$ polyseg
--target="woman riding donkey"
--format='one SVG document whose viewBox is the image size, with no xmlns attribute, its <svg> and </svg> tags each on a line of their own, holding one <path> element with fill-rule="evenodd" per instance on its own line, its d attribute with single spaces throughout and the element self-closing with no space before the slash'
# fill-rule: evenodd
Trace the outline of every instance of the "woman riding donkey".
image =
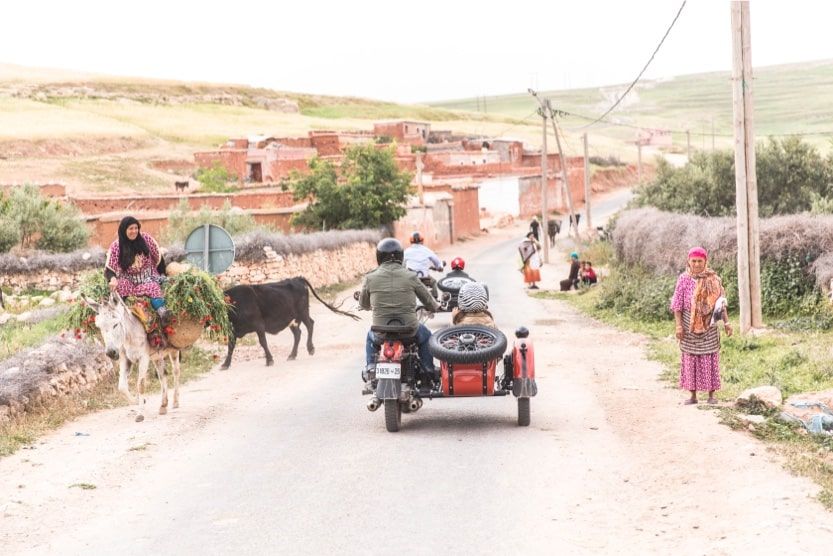
<svg viewBox="0 0 833 556">
<path fill-rule="evenodd" d="M 161 286 L 165 279 L 166 265 L 156 241 L 148 234 L 141 231 L 141 223 L 131 215 L 122 219 L 118 229 L 118 239 L 112 243 L 107 253 L 105 264 L 105 277 L 112 292 L 116 292 L 122 297 L 148 297 L 152 308 L 156 311 L 162 324 L 166 324 L 168 316 Z M 151 334 L 151 342 L 154 347 L 165 347 L 165 340 L 161 330 Z"/>
</svg>

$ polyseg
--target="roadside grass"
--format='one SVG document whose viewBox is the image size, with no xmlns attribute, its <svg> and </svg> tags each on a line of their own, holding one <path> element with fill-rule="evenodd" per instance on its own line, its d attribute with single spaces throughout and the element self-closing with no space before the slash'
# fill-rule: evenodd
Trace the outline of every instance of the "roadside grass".
<svg viewBox="0 0 833 556">
<path fill-rule="evenodd" d="M 39 345 L 49 337 L 61 332 L 63 323 L 63 315 L 56 315 L 55 317 L 33 324 L 11 321 L 0 327 L 0 360 L 10 357 L 23 349 Z"/>
<path fill-rule="evenodd" d="M 772 385 L 780 388 L 786 400 L 791 394 L 833 388 L 833 361 L 830 356 L 830 346 L 833 341 L 833 332 L 799 331 L 777 328 L 780 322 L 770 321 L 768 330 L 760 336 L 721 336 L 721 368 L 722 388 L 716 395 L 723 402 L 732 402 L 743 389 L 763 385 Z M 833 438 L 822 435 L 809 435 L 801 426 L 774 419 L 778 412 L 769 412 L 767 421 L 758 425 L 751 425 L 740 418 L 743 412 L 733 407 L 722 407 L 718 409 L 721 422 L 737 430 L 743 429 L 772 446 L 785 459 L 785 466 L 790 472 L 811 478 L 823 488 L 817 498 L 827 508 L 833 511 Z M 679 350 L 673 334 L 673 320 L 642 321 L 608 309 L 596 308 L 601 288 L 582 289 L 578 293 L 540 292 L 533 295 L 538 298 L 563 300 L 584 313 L 614 327 L 643 335 L 649 339 L 647 350 L 647 357 L 662 364 L 663 370 L 660 379 L 676 387 L 679 375 Z"/>
<path fill-rule="evenodd" d="M 117 391 L 118 370 L 113 375 L 87 391 L 55 399 L 49 406 L 30 412 L 15 420 L 0 426 L 0 457 L 11 455 L 20 449 L 35 442 L 38 438 L 78 417 L 101 410 L 128 406 L 128 401 Z M 194 347 L 183 353 L 181 380 L 182 384 L 201 376 L 209 371 L 215 363 L 213 356 L 209 351 L 198 347 Z M 161 389 L 152 365 L 148 374 L 150 378 L 147 391 L 150 395 L 147 405 L 147 412 L 156 411 L 158 398 L 154 396 Z M 136 392 L 135 372 L 131 372 L 130 387 L 132 393 Z M 168 380 L 171 386 L 170 373 Z"/>
</svg>

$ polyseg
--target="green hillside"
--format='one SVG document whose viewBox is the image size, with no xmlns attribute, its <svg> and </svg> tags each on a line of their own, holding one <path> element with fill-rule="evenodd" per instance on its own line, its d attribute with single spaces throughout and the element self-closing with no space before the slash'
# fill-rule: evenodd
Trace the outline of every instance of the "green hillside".
<svg viewBox="0 0 833 556">
<path fill-rule="evenodd" d="M 731 76 L 728 71 L 680 76 L 664 80 L 646 81 L 639 84 L 607 119 L 624 124 L 692 132 L 692 145 L 699 147 L 704 143 L 710 148 L 713 121 L 718 144 L 730 144 L 732 131 L 732 105 Z M 833 60 L 757 68 L 754 73 L 755 129 L 759 137 L 775 134 L 833 132 Z M 608 87 L 541 92 L 552 100 L 555 108 L 585 116 L 597 116 L 604 112 L 626 88 L 626 84 Z M 538 104 L 528 93 L 486 98 L 489 115 L 498 114 L 521 118 L 530 114 Z M 600 124 L 593 126 L 588 132 L 626 140 L 633 139 L 635 129 Z M 458 110 L 476 111 L 479 105 L 476 98 L 431 103 L 434 107 Z M 578 128 L 589 122 L 579 118 L 569 117 L 564 119 L 565 127 Z M 810 135 L 807 139 L 826 148 L 829 139 L 823 135 Z M 685 146 L 685 134 L 679 132 L 673 137 L 676 144 Z"/>
</svg>

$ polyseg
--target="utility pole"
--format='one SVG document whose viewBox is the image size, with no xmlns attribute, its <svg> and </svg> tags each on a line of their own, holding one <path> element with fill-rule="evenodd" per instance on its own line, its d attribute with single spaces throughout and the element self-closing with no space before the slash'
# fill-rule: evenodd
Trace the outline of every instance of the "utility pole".
<svg viewBox="0 0 833 556">
<path fill-rule="evenodd" d="M 424 167 L 423 156 L 423 152 L 417 152 L 416 155 L 415 168 L 416 166 L 416 175 L 418 191 L 418 195 L 420 206 L 425 206 L 424 199 L 423 172 Z"/>
<path fill-rule="evenodd" d="M 748 1 L 732 0 L 731 5 L 731 20 L 733 55 L 733 67 L 732 74 L 735 156 L 738 260 L 738 286 L 741 334 L 763 326 L 761 303 L 760 276 L 760 257 L 755 148 L 753 118 L 750 7 Z"/>
<path fill-rule="evenodd" d="M 642 182 L 642 143 L 639 139 L 637 140 L 638 154 L 637 166 L 638 178 L 638 183 L 641 184 Z"/>
<path fill-rule="evenodd" d="M 584 162 L 584 182 L 585 204 L 585 212 L 586 226 L 588 231 L 592 231 L 591 214 L 591 195 L 588 150 L 588 138 L 587 133 L 583 133 L 583 140 Z"/>
<path fill-rule="evenodd" d="M 687 161 L 690 161 L 691 157 L 691 150 L 690 131 L 686 129 L 687 149 Z"/>
<path fill-rule="evenodd" d="M 541 169 L 541 212 L 542 218 L 540 223 L 539 230 L 546 230 L 547 216 L 548 209 L 547 204 L 547 178 L 548 170 L 547 147 L 547 112 L 534 90 L 530 88 L 528 91 L 539 103 L 539 108 L 538 112 L 542 117 L 542 134 Z M 543 247 L 544 263 L 549 263 L 549 241 L 542 241 Z"/>
<path fill-rule="evenodd" d="M 566 166 L 566 160 L 563 153 L 556 121 L 556 118 L 549 99 L 546 99 L 546 106 L 549 113 L 555 137 L 560 160 L 561 174 L 563 189 L 566 195 L 567 204 L 569 213 L 570 225 L 569 229 L 575 228 L 575 235 L 577 238 L 579 234 L 578 227 L 572 201 L 572 196 L 567 179 Z"/>
</svg>

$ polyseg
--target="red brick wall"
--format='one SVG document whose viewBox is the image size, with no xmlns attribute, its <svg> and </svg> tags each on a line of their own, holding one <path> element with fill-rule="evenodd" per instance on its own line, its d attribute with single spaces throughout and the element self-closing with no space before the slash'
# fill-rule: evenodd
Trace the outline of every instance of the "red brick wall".
<svg viewBox="0 0 833 556">
<path fill-rule="evenodd" d="M 374 123 L 374 136 L 387 136 L 400 141 L 403 139 L 404 133 L 404 128 L 398 123 Z"/>
<path fill-rule="evenodd" d="M 341 153 L 339 138 L 337 134 L 331 134 L 311 135 L 310 140 L 312 147 L 316 149 L 319 156 L 331 156 L 340 155 Z"/>
<path fill-rule="evenodd" d="M 87 226 L 91 233 L 89 245 L 107 248 L 117 237 L 118 228 L 120 217 L 106 217 L 94 217 L 87 219 Z M 290 220 L 293 213 L 284 209 L 275 210 L 263 210 L 255 212 L 253 216 L 256 222 L 260 224 L 270 226 L 284 233 L 291 232 Z M 159 239 L 164 231 L 168 221 L 167 215 L 156 213 L 135 213 L 134 216 L 142 222 L 142 230 Z"/>
<path fill-rule="evenodd" d="M 480 230 L 479 199 L 479 190 L 477 187 L 463 188 L 454 188 L 450 185 L 446 184 L 436 185 L 426 186 L 426 191 L 435 192 L 446 192 L 452 195 L 453 199 L 453 227 L 455 239 L 478 234 Z"/>
<path fill-rule="evenodd" d="M 541 209 L 541 198 L 540 175 L 521 178 L 519 182 L 519 201 L 521 217 L 528 217 L 534 214 L 540 215 Z M 568 181 L 574 210 L 584 205 L 584 175 L 583 168 L 570 168 L 568 172 Z M 560 180 L 552 177 L 548 181 L 548 209 L 552 211 L 557 209 L 556 201 L 560 186 Z M 564 198 L 562 212 L 567 213 L 567 200 Z"/>
<path fill-rule="evenodd" d="M 133 212 L 170 210 L 176 207 L 181 199 L 186 199 L 191 209 L 198 209 L 205 205 L 214 208 L 221 208 L 227 200 L 231 202 L 232 206 L 247 209 L 257 209 L 269 207 L 282 208 L 293 206 L 295 202 L 292 198 L 292 193 L 275 188 L 271 190 L 266 190 L 226 194 L 200 194 L 179 196 L 175 195 L 150 197 L 85 198 L 81 197 L 67 199 L 78 207 L 84 215 L 95 215 L 113 212 Z"/>
<path fill-rule="evenodd" d="M 210 169 L 217 161 L 236 179 L 240 179 L 246 176 L 246 168 L 247 150 L 233 149 L 225 150 L 194 153 L 195 161 L 200 168 Z"/>
</svg>

